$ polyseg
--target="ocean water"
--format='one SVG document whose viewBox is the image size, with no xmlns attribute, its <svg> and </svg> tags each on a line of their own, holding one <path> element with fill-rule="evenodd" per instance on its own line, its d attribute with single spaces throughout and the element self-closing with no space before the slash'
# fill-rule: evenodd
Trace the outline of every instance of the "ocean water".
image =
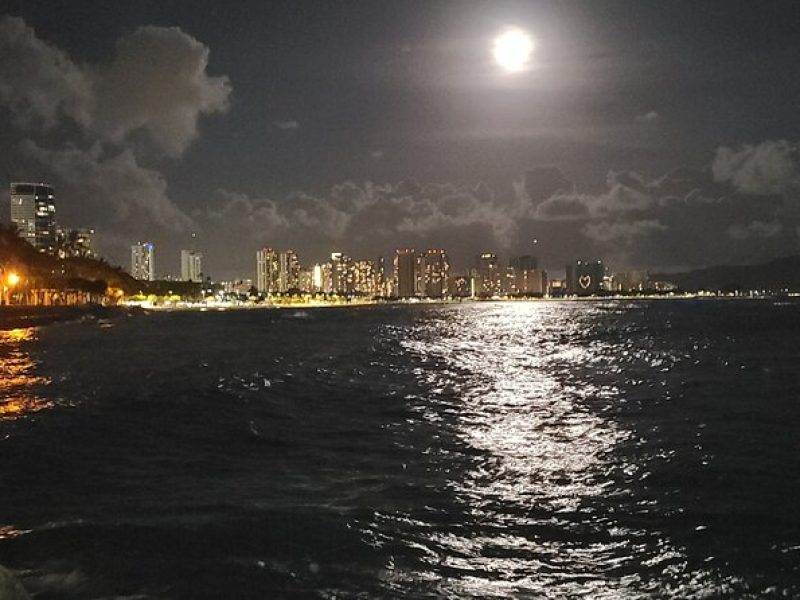
<svg viewBox="0 0 800 600">
<path fill-rule="evenodd" d="M 658 301 L 536 302 L 155 314 L 0 332 L 0 563 L 14 570 L 38 599 L 157 598 L 729 598 L 800 596 L 800 302 L 767 300 L 668 300 Z"/>
</svg>

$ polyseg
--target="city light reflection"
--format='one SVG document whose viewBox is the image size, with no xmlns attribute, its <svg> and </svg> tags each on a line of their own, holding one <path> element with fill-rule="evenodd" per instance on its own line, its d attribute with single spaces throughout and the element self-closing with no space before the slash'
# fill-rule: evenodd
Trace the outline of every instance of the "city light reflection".
<svg viewBox="0 0 800 600">
<path fill-rule="evenodd" d="M 46 383 L 46 379 L 33 373 L 35 365 L 30 355 L 23 347 L 25 343 L 35 338 L 36 332 L 35 328 L 19 328 L 0 332 L 0 421 L 16 419 L 31 413 L 52 407 L 52 401 L 39 397 L 35 391 L 36 386 Z"/>
</svg>

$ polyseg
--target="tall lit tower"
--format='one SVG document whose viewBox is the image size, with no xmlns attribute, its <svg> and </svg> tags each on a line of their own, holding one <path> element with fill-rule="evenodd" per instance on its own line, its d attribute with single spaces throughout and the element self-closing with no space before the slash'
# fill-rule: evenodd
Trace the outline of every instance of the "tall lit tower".
<svg viewBox="0 0 800 600">
<path fill-rule="evenodd" d="M 151 281 L 155 280 L 154 258 L 154 245 L 150 242 L 139 242 L 131 246 L 131 275 L 136 279 L 147 281 Z"/>
<path fill-rule="evenodd" d="M 181 278 L 183 281 L 202 282 L 203 277 L 202 264 L 202 253 L 195 251 L 183 249 L 185 250 L 181 250 Z"/>
<path fill-rule="evenodd" d="M 296 289 L 300 287 L 299 282 L 301 267 L 297 254 L 292 250 L 278 253 L 277 291 L 284 293 L 291 289 Z"/>
<path fill-rule="evenodd" d="M 447 285 L 449 269 L 449 262 L 446 254 L 443 249 L 428 249 L 424 255 L 424 260 L 422 263 L 424 270 L 422 276 L 425 296 L 435 298 L 444 296 L 447 292 Z"/>
<path fill-rule="evenodd" d="M 407 298 L 414 297 L 416 293 L 416 263 L 417 265 L 415 249 L 397 249 L 394 260 L 394 295 L 401 298 Z"/>
<path fill-rule="evenodd" d="M 537 259 L 530 255 L 524 255 L 513 258 L 509 261 L 509 268 L 507 274 L 508 278 L 506 292 L 513 294 L 541 294 L 544 292 L 541 272 L 537 268 Z"/>
<path fill-rule="evenodd" d="M 597 294 L 603 290 L 603 281 L 606 274 L 606 268 L 601 260 L 592 261 L 584 260 L 578 260 L 566 266 L 566 279 L 567 293 L 572 295 L 585 296 Z"/>
<path fill-rule="evenodd" d="M 353 262 L 354 285 L 353 283 L 354 291 L 357 293 L 369 296 L 374 296 L 379 294 L 379 289 L 377 284 L 376 269 L 375 263 L 370 260 L 358 260 Z"/>
<path fill-rule="evenodd" d="M 503 291 L 501 272 L 499 267 L 497 255 L 493 253 L 483 253 L 477 259 L 477 269 L 479 286 L 477 291 L 478 295 L 489 296 L 501 295 Z"/>
<path fill-rule="evenodd" d="M 56 245 L 56 230 L 54 189 L 49 185 L 42 183 L 33 183 L 11 182 L 10 187 L 10 204 L 11 220 L 16 226 L 20 236 L 41 252 L 54 253 Z"/>
<path fill-rule="evenodd" d="M 385 262 L 383 256 L 379 256 L 376 262 L 376 283 L 378 295 L 383 296 L 389 295 L 388 294 L 386 276 L 386 271 Z"/>
<path fill-rule="evenodd" d="M 257 289 L 259 293 L 273 293 L 278 291 L 278 275 L 279 271 L 278 258 L 278 254 L 271 248 L 265 247 L 257 252 Z"/>
<path fill-rule="evenodd" d="M 350 257 L 338 252 L 333 252 L 330 258 L 331 270 L 332 292 L 339 294 L 350 294 L 354 292 L 354 278 L 353 261 Z"/>
</svg>

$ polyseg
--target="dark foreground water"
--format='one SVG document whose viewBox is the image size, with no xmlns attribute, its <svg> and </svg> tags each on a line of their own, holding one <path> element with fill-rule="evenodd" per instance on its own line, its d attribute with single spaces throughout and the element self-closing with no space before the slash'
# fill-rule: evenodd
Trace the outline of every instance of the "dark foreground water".
<svg viewBox="0 0 800 600">
<path fill-rule="evenodd" d="M 38 598 L 442 598 L 795 597 L 800 595 L 800 303 L 769 301 L 532 302 L 528 303 L 157 314 L 1 333 L 0 342 L 0 562 L 18 572 Z"/>
</svg>

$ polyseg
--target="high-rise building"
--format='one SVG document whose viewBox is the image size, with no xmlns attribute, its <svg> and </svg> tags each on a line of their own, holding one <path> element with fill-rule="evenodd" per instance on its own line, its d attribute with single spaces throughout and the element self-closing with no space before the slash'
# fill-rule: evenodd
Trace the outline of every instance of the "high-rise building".
<svg viewBox="0 0 800 600">
<path fill-rule="evenodd" d="M 385 261 L 383 256 L 379 256 L 376 262 L 376 276 L 377 294 L 380 296 L 389 296 L 390 294 L 389 290 L 390 284 L 386 276 L 386 270 Z"/>
<path fill-rule="evenodd" d="M 567 265 L 566 270 L 566 283 L 567 293 L 571 295 L 586 296 L 597 294 L 603 291 L 603 281 L 606 274 L 606 270 L 601 260 L 594 261 L 578 260 L 573 264 Z"/>
<path fill-rule="evenodd" d="M 537 268 L 537 262 L 536 258 L 528 255 L 523 255 L 510 260 L 506 288 L 507 293 L 518 295 L 539 295 L 544 293 L 542 273 Z"/>
<path fill-rule="evenodd" d="M 96 232 L 94 228 L 77 228 L 68 230 L 68 239 L 71 245 L 73 256 L 86 257 L 93 258 L 97 256 L 94 244 L 94 239 Z"/>
<path fill-rule="evenodd" d="M 417 277 L 416 268 L 417 264 L 415 250 L 413 249 L 397 249 L 394 260 L 394 296 L 401 298 L 408 298 L 416 296 L 417 286 Z"/>
<path fill-rule="evenodd" d="M 350 294 L 354 292 L 354 277 L 353 262 L 351 258 L 338 252 L 331 253 L 331 292 L 338 294 Z"/>
<path fill-rule="evenodd" d="M 499 267 L 497 255 L 493 253 L 484 253 L 477 257 L 477 269 L 476 294 L 480 296 L 495 296 L 504 294 L 503 278 L 500 267 Z"/>
<path fill-rule="evenodd" d="M 441 249 L 429 249 L 423 254 L 422 269 L 422 283 L 425 296 L 435 298 L 441 297 L 447 294 L 447 286 L 449 270 L 449 262 L 445 251 Z"/>
<path fill-rule="evenodd" d="M 10 196 L 11 222 L 16 226 L 20 236 L 41 252 L 55 253 L 56 245 L 55 199 L 53 188 L 47 184 L 12 182 L 10 186 Z"/>
<path fill-rule="evenodd" d="M 203 278 L 202 263 L 202 253 L 190 250 L 181 250 L 181 278 L 183 281 L 202 282 Z"/>
<path fill-rule="evenodd" d="M 278 254 L 270 248 L 266 247 L 257 252 L 257 292 L 266 294 L 278 292 L 278 274 L 279 270 L 278 263 Z"/>
<path fill-rule="evenodd" d="M 472 292 L 471 287 L 471 278 L 467 275 L 457 275 L 448 278 L 448 294 L 455 298 L 465 298 L 470 296 Z"/>
<path fill-rule="evenodd" d="M 552 297 L 563 297 L 567 292 L 567 284 L 565 279 L 551 279 L 548 284 L 547 291 L 548 289 L 548 295 Z"/>
<path fill-rule="evenodd" d="M 648 289 L 649 285 L 649 275 L 647 271 L 643 270 L 632 270 L 628 271 L 620 272 L 614 274 L 614 291 L 630 292 L 635 291 L 642 291 Z"/>
<path fill-rule="evenodd" d="M 317 293 L 321 292 L 325 293 L 329 293 L 331 289 L 330 274 L 330 263 L 318 264 L 320 263 L 314 265 L 312 279 L 312 286 L 311 291 Z"/>
<path fill-rule="evenodd" d="M 139 242 L 131 246 L 131 274 L 135 279 L 147 281 L 155 281 L 154 255 L 154 245 L 150 242 Z"/>
<path fill-rule="evenodd" d="M 370 260 L 358 260 L 353 263 L 354 283 L 354 290 L 356 293 L 368 296 L 374 296 L 379 294 L 377 282 L 377 277 L 376 266 L 374 262 Z"/>
<path fill-rule="evenodd" d="M 246 296 L 250 294 L 251 289 L 253 286 L 253 279 L 234 279 L 236 280 L 222 281 L 221 286 L 224 293 L 229 294 L 242 295 Z"/>
<path fill-rule="evenodd" d="M 61 258 L 72 258 L 76 257 L 81 258 L 87 257 L 93 259 L 96 255 L 94 248 L 94 240 L 95 230 L 88 228 L 64 229 L 60 227 L 56 227 L 56 241 L 57 255 Z"/>
<path fill-rule="evenodd" d="M 309 269 L 303 269 L 299 270 L 298 283 L 297 287 L 302 291 L 308 293 L 314 291 L 314 272 Z"/>
<path fill-rule="evenodd" d="M 299 277 L 301 269 L 300 263 L 296 253 L 292 249 L 278 253 L 277 291 L 283 293 L 300 288 L 299 281 Z"/>
</svg>

